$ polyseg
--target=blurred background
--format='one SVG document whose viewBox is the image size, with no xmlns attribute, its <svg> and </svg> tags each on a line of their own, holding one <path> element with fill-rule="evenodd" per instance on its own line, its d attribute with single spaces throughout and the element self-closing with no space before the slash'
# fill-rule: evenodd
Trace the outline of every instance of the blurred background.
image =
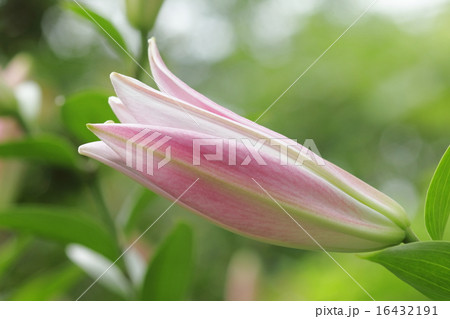
<svg viewBox="0 0 450 319">
<path fill-rule="evenodd" d="M 72 1 L 40 0 L 0 0 L 0 300 L 75 300 L 171 203 L 151 193 L 117 172 L 77 154 L 78 145 L 97 139 L 85 127 L 85 122 L 103 122 L 115 118 L 107 104 L 107 97 L 114 94 L 108 75 L 113 71 L 136 77 L 153 86 L 152 80 L 135 65 L 134 58 L 147 68 L 145 39 L 155 35 L 161 53 L 169 68 L 186 83 L 215 101 L 254 121 L 373 1 L 291 0 L 165 0 L 158 13 L 159 1 L 78 1 L 89 11 L 83 11 Z M 391 196 L 404 206 L 413 223 L 413 228 L 422 240 L 428 240 L 423 221 L 425 193 L 434 170 L 450 139 L 450 2 L 442 0 L 379 0 L 258 122 L 300 142 L 313 138 L 322 156 Z M 169 299 L 174 300 L 368 300 L 368 296 L 324 253 L 297 250 L 263 244 L 228 232 L 174 205 L 105 276 L 82 296 L 81 300 Z M 334 258 L 377 300 L 427 300 L 422 295 L 380 266 L 350 254 L 335 254 Z M 112 41 L 85 13 L 90 13 L 117 41 Z M 118 44 L 127 50 L 133 58 L 124 53 Z"/>
</svg>

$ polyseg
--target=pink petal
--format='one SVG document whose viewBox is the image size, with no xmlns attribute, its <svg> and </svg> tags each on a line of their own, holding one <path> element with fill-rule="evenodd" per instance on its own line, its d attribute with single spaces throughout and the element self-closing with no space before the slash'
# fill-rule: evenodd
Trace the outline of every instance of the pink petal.
<svg viewBox="0 0 450 319">
<path fill-rule="evenodd" d="M 129 77 L 115 73 L 111 73 L 111 78 L 113 85 L 118 96 L 127 109 L 139 123 L 158 126 L 162 126 L 182 128 L 226 138 L 241 137 L 245 135 L 254 135 L 258 133 L 250 128 L 244 126 L 240 124 L 185 102 L 161 93 L 139 81 Z"/>
<path fill-rule="evenodd" d="M 154 175 L 145 174 L 147 167 L 144 152 L 158 140 L 145 143 L 144 151 L 137 157 L 141 158 L 141 174 L 147 181 L 163 190 L 172 197 L 179 196 L 197 177 L 201 179 L 195 187 L 197 194 L 192 194 L 183 201 L 189 208 L 229 229 L 252 236 L 270 238 L 275 242 L 287 242 L 293 245 L 307 245 L 300 229 L 259 187 L 252 178 L 262 183 L 267 190 L 271 194 L 302 223 L 306 225 L 331 248 L 340 250 L 350 247 L 356 248 L 363 241 L 367 244 L 369 238 L 383 246 L 402 239 L 404 232 L 381 214 L 362 204 L 327 182 L 311 173 L 296 166 L 282 166 L 269 154 L 262 154 L 268 165 L 263 167 L 255 162 L 250 162 L 248 166 L 236 165 L 228 165 L 228 152 L 224 151 L 224 159 L 220 161 L 203 161 L 200 166 L 192 166 L 193 140 L 201 138 L 212 138 L 213 136 L 178 129 L 137 125 L 107 124 L 100 124 L 89 127 L 98 136 L 121 157 L 122 163 L 126 161 L 126 141 L 132 138 L 146 129 L 159 133 L 161 137 L 171 137 L 164 145 L 172 149 L 172 159 L 166 166 L 154 171 Z M 333 233 L 346 233 L 345 245 L 339 246 L 340 239 L 333 243 L 330 236 L 327 240 L 325 233 L 329 235 L 324 229 L 331 229 Z M 238 142 L 237 159 L 238 164 L 248 155 Z M 163 149 L 155 149 L 154 168 L 165 154 Z M 213 153 L 212 148 L 205 148 L 206 152 Z M 313 226 L 318 224 L 323 227 Z"/>
<path fill-rule="evenodd" d="M 186 102 L 250 127 L 272 138 L 286 138 L 286 137 L 249 120 L 217 104 L 191 88 L 172 73 L 166 66 L 160 55 L 154 38 L 149 40 L 149 56 L 152 73 L 159 88 L 164 92 L 180 99 Z M 309 167 L 319 174 L 331 179 L 336 185 L 345 189 L 348 193 L 364 202 L 369 204 L 377 208 L 395 220 L 400 225 L 404 226 L 409 224 L 407 217 L 400 205 L 384 194 L 352 175 L 329 162 L 326 162 L 327 165 L 316 171 L 316 167 Z M 303 147 L 298 145 L 293 147 L 302 152 Z"/>
<path fill-rule="evenodd" d="M 110 106 L 114 113 L 120 121 L 120 122 L 125 123 L 137 123 L 136 119 L 133 116 L 128 110 L 125 106 L 120 100 L 119 98 L 115 97 L 110 97 L 108 101 Z"/>
<path fill-rule="evenodd" d="M 328 179 L 332 183 L 355 198 L 356 199 L 378 211 L 393 221 L 402 228 L 407 228 L 410 224 L 407 216 L 402 206 L 391 198 L 353 175 L 342 169 L 332 163 L 325 160 L 326 165 L 322 166 L 322 171 L 321 175 Z"/>
<path fill-rule="evenodd" d="M 217 104 L 198 92 L 191 88 L 172 73 L 167 67 L 161 57 L 154 38 L 149 39 L 149 56 L 152 73 L 157 84 L 161 91 L 178 98 L 186 102 L 250 127 L 261 132 L 270 137 L 275 138 L 286 138 L 285 136 L 266 128 L 239 115 Z M 328 164 L 318 173 L 332 179 L 334 183 L 345 190 L 350 194 L 354 195 L 362 201 L 371 205 L 379 209 L 392 218 L 400 225 L 404 226 L 410 224 L 403 209 L 400 205 L 384 194 L 352 175 L 329 162 L 325 162 Z M 293 147 L 302 152 L 303 147 L 298 145 Z M 357 194 L 353 191 L 357 189 Z"/>
<path fill-rule="evenodd" d="M 132 78 L 114 73 L 111 76 L 117 95 L 139 123 L 152 125 L 186 129 L 222 138 L 234 138 L 239 139 L 246 137 L 253 141 L 253 145 L 258 139 L 264 138 L 268 139 L 275 138 L 288 139 L 281 135 L 266 129 L 259 129 L 255 126 L 248 126 L 231 120 L 171 97 L 165 95 Z M 387 196 L 361 181 L 350 174 L 325 161 L 325 165 L 321 166 L 305 157 L 303 168 L 325 179 L 351 196 L 396 221 L 399 226 L 406 227 L 409 223 L 406 215 L 400 206 Z M 289 146 L 289 156 L 295 160 L 302 154 L 308 154 L 302 145 Z M 279 150 L 276 146 L 264 145 L 265 152 L 271 151 L 278 154 Z"/>
<path fill-rule="evenodd" d="M 173 198 L 163 190 L 151 182 L 138 172 L 126 166 L 123 162 L 119 155 L 115 152 L 103 142 L 99 141 L 85 144 L 80 146 L 78 150 L 79 154 L 92 158 L 107 165 L 112 168 L 116 170 L 121 172 L 134 180 L 138 182 L 147 188 L 152 190 L 165 197 L 173 200 Z"/>
<path fill-rule="evenodd" d="M 177 98 L 185 102 L 234 121 L 259 130 L 272 137 L 284 137 L 282 135 L 264 127 L 235 113 L 224 107 L 219 105 L 193 89 L 173 74 L 167 67 L 161 57 L 157 47 L 155 39 L 151 38 L 149 41 L 149 57 L 152 74 L 157 85 L 161 91 L 169 95 Z"/>
<path fill-rule="evenodd" d="M 133 78 L 116 73 L 111 73 L 111 79 L 117 95 L 125 106 L 128 112 L 135 118 L 138 123 L 157 126 L 162 126 L 178 128 L 182 128 L 202 133 L 210 134 L 217 137 L 230 138 L 237 138 L 246 137 L 256 140 L 262 138 L 287 138 L 282 135 L 264 128 L 260 130 L 254 127 L 249 126 L 233 121 L 190 104 L 157 91 L 141 82 Z M 296 150 L 301 149 L 302 145 L 298 145 Z M 264 133 L 268 130 L 271 134 Z"/>
<path fill-rule="evenodd" d="M 221 116 L 238 121 L 241 117 L 233 112 L 217 104 L 191 88 L 169 71 L 162 59 L 157 48 L 154 38 L 149 39 L 149 57 L 152 74 L 156 83 L 162 92 L 186 102 Z"/>
</svg>

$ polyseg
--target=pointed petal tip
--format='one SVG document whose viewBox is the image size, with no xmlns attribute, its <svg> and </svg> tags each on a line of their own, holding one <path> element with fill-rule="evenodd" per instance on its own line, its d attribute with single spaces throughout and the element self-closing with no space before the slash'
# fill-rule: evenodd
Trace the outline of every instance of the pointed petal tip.
<svg viewBox="0 0 450 319">
<path fill-rule="evenodd" d="M 84 156 L 88 156 L 91 154 L 92 154 L 93 149 L 95 149 L 95 145 L 96 145 L 100 142 L 93 142 L 85 144 L 79 146 L 78 151 L 79 154 Z"/>
<path fill-rule="evenodd" d="M 134 117 L 129 111 L 118 97 L 112 96 L 108 98 L 108 102 L 115 115 L 116 115 L 120 122 L 121 123 L 137 123 L 136 119 Z"/>
<path fill-rule="evenodd" d="M 120 74 L 116 72 L 112 72 L 110 75 L 110 78 L 111 80 L 115 78 L 116 77 L 120 76 Z"/>
<path fill-rule="evenodd" d="M 117 125 L 118 124 L 111 120 L 109 120 L 103 123 L 90 123 L 86 124 L 87 128 L 93 132 L 102 130 L 102 128 L 104 128 L 109 127 L 113 125 Z"/>
<path fill-rule="evenodd" d="M 135 79 L 130 77 L 116 72 L 112 72 L 110 75 L 110 78 L 113 85 L 114 86 L 117 84 L 123 83 L 132 84 L 138 80 Z"/>
<path fill-rule="evenodd" d="M 110 96 L 108 99 L 109 104 L 110 103 L 117 104 L 122 104 L 120 99 L 118 97 L 114 96 Z"/>
<path fill-rule="evenodd" d="M 79 154 L 88 157 L 104 162 L 104 160 L 112 160 L 114 161 L 116 157 L 117 159 L 117 154 L 114 153 L 111 148 L 101 141 L 94 141 L 96 142 L 92 142 L 81 145 L 78 149 Z"/>
<path fill-rule="evenodd" d="M 149 40 L 148 45 L 149 43 L 148 52 L 148 56 L 151 63 L 151 68 L 152 66 L 152 62 L 155 62 L 155 60 L 159 60 L 160 58 L 160 56 L 159 51 L 157 47 L 155 38 L 153 37 Z"/>
<path fill-rule="evenodd" d="M 78 147 L 78 153 L 81 155 L 86 155 L 85 150 L 86 152 L 86 148 L 85 145 L 87 144 L 84 144 Z"/>
<path fill-rule="evenodd" d="M 103 124 L 99 124 L 95 123 L 97 124 L 88 123 L 87 125 L 86 123 L 86 126 L 89 130 L 95 134 L 95 132 L 99 131 L 101 125 L 105 125 Z"/>
<path fill-rule="evenodd" d="M 110 78 L 113 84 L 116 82 L 130 81 L 131 78 L 122 74 L 116 72 L 112 72 L 110 75 Z"/>
</svg>

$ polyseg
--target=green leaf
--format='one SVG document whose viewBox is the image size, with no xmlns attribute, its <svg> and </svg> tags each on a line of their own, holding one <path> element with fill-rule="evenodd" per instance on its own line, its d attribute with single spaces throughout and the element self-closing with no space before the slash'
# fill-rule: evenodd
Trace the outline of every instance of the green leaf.
<svg viewBox="0 0 450 319">
<path fill-rule="evenodd" d="M 67 129 L 82 143 L 86 143 L 98 140 L 98 139 L 86 126 L 87 123 L 102 123 L 108 120 L 118 121 L 108 103 L 109 93 L 98 91 L 85 91 L 74 95 L 68 98 L 62 107 L 62 119 Z"/>
<path fill-rule="evenodd" d="M 175 229 L 165 240 L 159 247 L 153 259 L 149 265 L 147 271 L 142 289 L 142 300 L 184 300 L 187 290 L 192 270 L 193 257 L 192 259 L 193 239 L 191 228 L 184 224 L 179 224 Z"/>
<path fill-rule="evenodd" d="M 47 238 L 63 244 L 76 243 L 85 246 L 102 254 L 110 259 L 116 259 L 119 254 L 119 250 L 113 237 L 99 224 L 93 219 L 83 215 L 79 212 L 65 208 L 45 207 L 33 206 L 35 207 L 20 207 L 5 209 L 0 212 L 0 228 L 5 228 L 33 234 Z"/>
<path fill-rule="evenodd" d="M 450 213 L 450 146 L 444 154 L 438 165 L 436 170 L 433 176 L 426 196 L 425 213 L 425 222 L 428 232 L 432 239 L 437 240 L 442 239 L 448 220 Z"/>
<path fill-rule="evenodd" d="M 0 144 L 0 158 L 18 158 L 41 162 L 47 164 L 71 168 L 76 167 L 78 157 L 73 147 L 66 141 L 60 138 L 53 136 L 42 136 L 40 137 L 23 139 L 21 140 L 8 142 Z"/>
<path fill-rule="evenodd" d="M 82 271 L 74 265 L 66 265 L 56 270 L 53 270 L 38 276 L 33 276 L 33 278 L 24 284 L 18 287 L 18 289 L 7 299 L 14 301 L 45 301 L 61 298 L 67 290 L 76 284 L 83 275 Z"/>
<path fill-rule="evenodd" d="M 83 246 L 77 245 L 69 245 L 66 249 L 66 253 L 69 259 L 93 279 L 93 281 L 98 280 L 98 282 L 106 288 L 120 296 L 124 299 L 129 299 L 134 295 L 129 280 L 124 275 L 120 268 L 110 260 L 99 254 Z"/>
<path fill-rule="evenodd" d="M 116 50 L 120 54 L 126 54 L 128 51 L 126 43 L 123 38 L 121 34 L 112 23 L 105 18 L 95 12 L 91 10 L 85 6 L 81 7 L 76 3 L 70 2 L 65 2 L 64 7 L 90 22 L 94 27 L 98 29 L 99 33 L 103 36 L 108 40 L 112 48 Z"/>
<path fill-rule="evenodd" d="M 28 246 L 30 241 L 30 236 L 20 236 L 18 237 L 14 237 L 8 241 L 2 241 L 0 248 L 0 279 L 5 273 L 14 263 L 22 254 Z"/>
<path fill-rule="evenodd" d="M 368 255 L 362 257 L 382 265 L 398 277 L 425 295 L 432 299 L 439 300 L 450 300 L 450 242 L 440 241 L 432 241 L 430 242 L 417 242 L 393 247 Z"/>
</svg>

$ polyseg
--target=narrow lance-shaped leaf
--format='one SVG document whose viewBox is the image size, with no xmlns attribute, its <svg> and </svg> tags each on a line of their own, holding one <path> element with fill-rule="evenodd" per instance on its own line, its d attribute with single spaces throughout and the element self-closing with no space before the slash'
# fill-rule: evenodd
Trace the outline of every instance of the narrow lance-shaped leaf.
<svg viewBox="0 0 450 319">
<path fill-rule="evenodd" d="M 450 242 L 438 241 L 431 242 L 417 242 L 393 247 L 362 257 L 382 265 L 398 277 L 425 295 L 432 299 L 439 300 L 450 300 Z"/>
<path fill-rule="evenodd" d="M 76 3 L 67 2 L 63 4 L 67 8 L 88 21 L 97 28 L 101 35 L 103 35 L 110 43 L 112 48 L 116 50 L 120 54 L 124 54 L 127 50 L 127 46 L 125 41 L 120 33 L 112 23 L 102 16 L 95 12 L 91 10 L 85 6 L 79 7 L 81 6 Z"/>
<path fill-rule="evenodd" d="M 142 300 L 184 300 L 192 270 L 192 251 L 193 241 L 191 228 L 184 224 L 179 224 L 176 228 L 165 240 L 159 247 L 153 259 L 149 265 L 142 289 Z"/>
<path fill-rule="evenodd" d="M 425 209 L 425 219 L 426 227 L 432 239 L 439 240 L 443 238 L 444 231 L 450 214 L 450 146 L 446 151 L 439 163 L 433 176 L 427 193 Z"/>
<path fill-rule="evenodd" d="M 5 228 L 33 234 L 47 238 L 63 244 L 76 243 L 85 246 L 102 254 L 110 259 L 115 260 L 119 254 L 119 250 L 113 237 L 100 225 L 95 220 L 82 215 L 78 212 L 65 208 L 35 207 L 23 207 L 6 209 L 0 212 L 0 228 Z"/>
</svg>

